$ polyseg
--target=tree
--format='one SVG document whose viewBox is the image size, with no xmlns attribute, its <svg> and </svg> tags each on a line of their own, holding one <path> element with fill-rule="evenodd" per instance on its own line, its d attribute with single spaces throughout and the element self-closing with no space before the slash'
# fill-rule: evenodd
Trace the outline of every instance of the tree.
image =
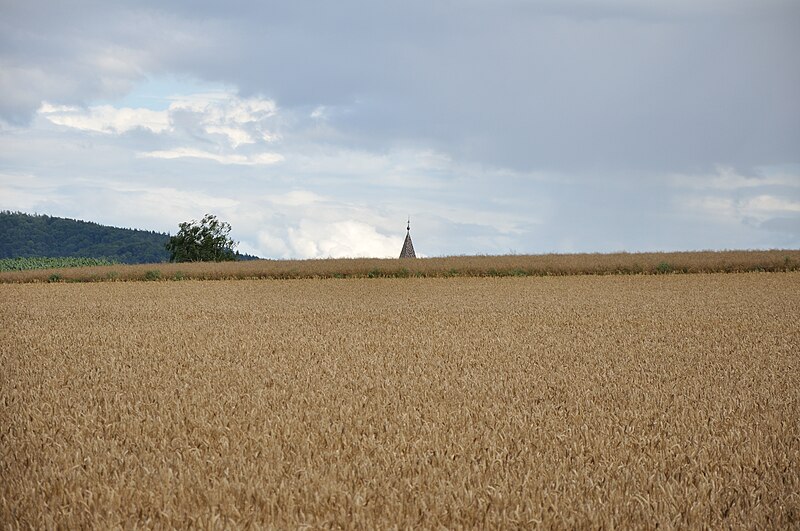
<svg viewBox="0 0 800 531">
<path fill-rule="evenodd" d="M 232 261 L 237 259 L 235 248 L 238 244 L 228 237 L 231 230 L 230 223 L 219 221 L 214 215 L 206 214 L 200 222 L 195 221 L 179 223 L 180 232 L 170 238 L 165 247 L 170 253 L 170 262 L 215 261 Z"/>
</svg>

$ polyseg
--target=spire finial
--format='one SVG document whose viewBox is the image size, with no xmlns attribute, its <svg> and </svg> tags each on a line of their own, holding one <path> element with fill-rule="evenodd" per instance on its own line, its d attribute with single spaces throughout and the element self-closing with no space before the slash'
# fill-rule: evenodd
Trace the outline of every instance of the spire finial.
<svg viewBox="0 0 800 531">
<path fill-rule="evenodd" d="M 410 231 L 410 216 L 408 217 L 407 226 L 407 231 L 411 232 Z"/>
</svg>

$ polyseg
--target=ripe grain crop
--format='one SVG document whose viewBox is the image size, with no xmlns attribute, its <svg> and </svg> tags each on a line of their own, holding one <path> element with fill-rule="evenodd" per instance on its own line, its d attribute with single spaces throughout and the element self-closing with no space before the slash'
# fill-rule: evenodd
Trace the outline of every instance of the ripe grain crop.
<svg viewBox="0 0 800 531">
<path fill-rule="evenodd" d="M 494 278 L 350 279 L 268 281 L 0 284 L 0 527 L 231 527 L 464 528 L 595 527 L 790 528 L 800 523 L 800 272 L 781 273 Z"/>
<path fill-rule="evenodd" d="M 150 264 L 0 272 L 0 283 L 70 281 L 179 280 L 348 278 L 465 277 L 593 275 L 618 274 L 639 274 L 800 271 L 800 250 L 770 250 L 766 251 L 714 251 L 654 253 L 569 254 L 486 256 L 458 256 L 416 259 L 373 259 L 261 260 L 234 262 L 210 262 Z"/>
</svg>

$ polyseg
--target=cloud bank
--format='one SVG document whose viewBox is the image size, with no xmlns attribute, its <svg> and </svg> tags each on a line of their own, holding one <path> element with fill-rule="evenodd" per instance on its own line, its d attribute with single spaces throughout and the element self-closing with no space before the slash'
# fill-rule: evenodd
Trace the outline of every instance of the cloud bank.
<svg viewBox="0 0 800 531">
<path fill-rule="evenodd" d="M 800 158 L 800 62 L 800 4 L 787 0 L 703 0 L 688 2 L 470 0 L 458 6 L 421 0 L 376 2 L 346 0 L 334 3 L 239 2 L 234 8 L 210 2 L 81 3 L 78 7 L 56 2 L 3 2 L 0 27 L 0 206 L 166 231 L 209 210 L 229 220 L 248 251 L 269 257 L 392 256 L 400 252 L 406 217 L 411 215 L 416 246 L 425 254 L 800 247 Z"/>
</svg>

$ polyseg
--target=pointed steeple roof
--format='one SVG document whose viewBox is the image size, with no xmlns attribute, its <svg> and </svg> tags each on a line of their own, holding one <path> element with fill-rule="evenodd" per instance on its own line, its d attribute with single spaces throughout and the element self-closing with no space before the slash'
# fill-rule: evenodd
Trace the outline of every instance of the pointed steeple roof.
<svg viewBox="0 0 800 531">
<path fill-rule="evenodd" d="M 399 258 L 416 258 L 416 257 L 412 241 L 410 235 L 410 217 L 407 226 L 407 232 L 400 256 Z"/>
</svg>

